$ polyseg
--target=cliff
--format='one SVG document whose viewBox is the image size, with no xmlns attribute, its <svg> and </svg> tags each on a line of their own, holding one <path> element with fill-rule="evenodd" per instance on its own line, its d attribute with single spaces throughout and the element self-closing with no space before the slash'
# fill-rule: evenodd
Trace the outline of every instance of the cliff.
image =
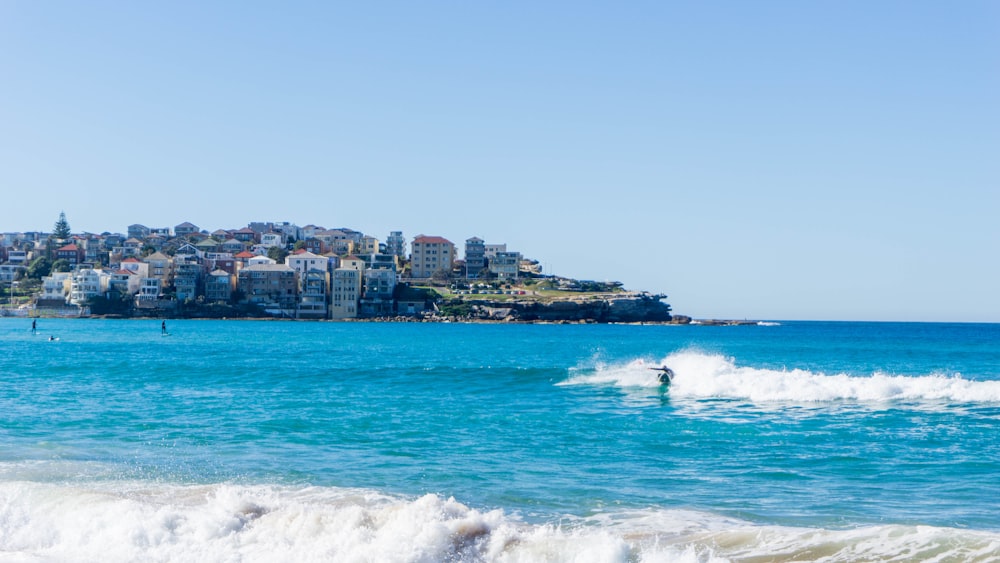
<svg viewBox="0 0 1000 563">
<path fill-rule="evenodd" d="M 487 299 L 472 301 L 463 301 L 467 306 L 456 316 L 474 320 L 490 320 L 558 322 L 562 321 L 611 323 L 618 322 L 672 322 L 670 306 L 662 301 L 666 296 L 646 293 L 627 293 L 619 295 L 569 297 L 551 301 L 531 300 L 505 301 L 491 301 Z M 444 306 L 443 311 L 454 310 Z"/>
</svg>

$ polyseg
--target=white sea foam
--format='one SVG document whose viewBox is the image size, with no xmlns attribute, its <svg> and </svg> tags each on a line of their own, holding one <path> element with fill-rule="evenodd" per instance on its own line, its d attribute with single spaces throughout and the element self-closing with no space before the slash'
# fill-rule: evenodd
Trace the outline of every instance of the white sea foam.
<svg viewBox="0 0 1000 563">
<path fill-rule="evenodd" d="M 839 401 L 852 401 L 881 404 L 900 402 L 991 403 L 1000 403 L 1000 381 L 974 381 L 955 375 L 934 374 L 892 375 L 877 373 L 863 376 L 843 374 L 829 374 L 800 369 L 780 370 L 738 366 L 733 358 L 692 351 L 682 351 L 658 360 L 637 359 L 622 363 L 575 370 L 562 385 L 611 385 L 624 388 L 635 387 L 655 388 L 660 386 L 654 367 L 668 364 L 676 374 L 669 391 L 671 398 L 706 399 L 735 399 L 764 404 L 782 402 L 813 403 Z"/>
<path fill-rule="evenodd" d="M 764 526 L 699 512 L 655 509 L 604 513 L 584 518 L 565 517 L 552 524 L 528 524 L 499 510 L 481 511 L 435 495 L 402 498 L 364 490 L 312 487 L 249 486 L 232 484 L 188 485 L 109 481 L 69 484 L 29 481 L 0 481 L 0 561 L 346 561 L 426 562 L 449 561 L 518 562 L 555 561 L 595 562 L 726 561 L 755 560 L 781 561 L 932 560 L 986 561 L 1000 559 L 1000 534 L 930 527 L 884 526 L 834 530 Z"/>
</svg>

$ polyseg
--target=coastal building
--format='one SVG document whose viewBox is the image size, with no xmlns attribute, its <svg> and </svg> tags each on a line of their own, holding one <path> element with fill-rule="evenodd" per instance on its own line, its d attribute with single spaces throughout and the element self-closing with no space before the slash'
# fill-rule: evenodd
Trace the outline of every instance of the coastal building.
<svg viewBox="0 0 1000 563">
<path fill-rule="evenodd" d="M 419 235 L 411 242 L 411 278 L 429 278 L 436 273 L 443 272 L 450 277 L 455 258 L 455 245 L 444 237 Z"/>
<path fill-rule="evenodd" d="M 118 267 L 129 271 L 141 277 L 149 277 L 149 264 L 141 261 L 134 257 L 130 257 L 122 260 Z"/>
<path fill-rule="evenodd" d="M 108 286 L 108 293 L 115 292 L 121 295 L 135 295 L 139 290 L 141 279 L 139 275 L 129 270 L 121 269 L 109 273 Z"/>
<path fill-rule="evenodd" d="M 479 277 L 481 272 L 486 268 L 485 244 L 484 240 L 477 237 L 473 237 L 465 241 L 465 270 L 467 279 L 475 279 Z"/>
<path fill-rule="evenodd" d="M 359 302 L 360 316 L 368 317 L 393 315 L 394 305 L 393 295 L 399 279 L 394 269 L 375 269 L 369 268 L 364 271 L 362 295 Z"/>
<path fill-rule="evenodd" d="M 285 238 L 283 234 L 279 232 L 269 232 L 265 233 L 262 233 L 260 237 L 260 244 L 267 248 L 284 246 L 285 242 Z"/>
<path fill-rule="evenodd" d="M 131 237 L 123 242 L 120 254 L 124 257 L 136 257 L 140 256 L 143 245 L 143 241 L 135 237 Z"/>
<path fill-rule="evenodd" d="M 140 281 L 139 291 L 135 294 L 135 306 L 142 309 L 157 308 L 157 303 L 161 295 L 163 284 L 161 278 L 151 277 L 142 277 Z"/>
<path fill-rule="evenodd" d="M 318 319 L 327 318 L 328 310 L 328 275 L 325 270 L 315 269 L 310 269 L 299 276 L 301 291 L 296 318 L 309 318 Z"/>
<path fill-rule="evenodd" d="M 365 262 L 362 258 L 352 255 L 342 257 L 340 259 L 338 268 L 343 269 L 350 269 L 362 271 L 366 268 Z"/>
<path fill-rule="evenodd" d="M 358 306 L 362 285 L 362 273 L 359 269 L 342 267 L 334 270 L 332 274 L 331 287 L 331 303 L 330 318 L 337 319 L 357 318 L 358 314 Z"/>
<path fill-rule="evenodd" d="M 392 231 L 386 241 L 386 253 L 393 255 L 401 259 L 406 258 L 406 242 L 404 237 L 402 231 Z"/>
<path fill-rule="evenodd" d="M 83 252 L 78 245 L 74 243 L 75 244 L 68 244 L 57 249 L 55 253 L 55 260 L 64 260 L 68 262 L 71 269 L 77 268 L 84 260 Z"/>
<path fill-rule="evenodd" d="M 174 227 L 174 232 L 175 236 L 180 237 L 184 237 L 190 235 L 199 233 L 200 229 L 195 225 L 189 222 L 184 222 Z"/>
<path fill-rule="evenodd" d="M 501 244 L 484 244 L 484 254 L 486 259 L 489 260 L 495 258 L 498 253 L 505 252 L 507 251 L 507 247 L 506 243 Z"/>
<path fill-rule="evenodd" d="M 325 273 L 327 270 L 328 261 L 325 257 L 306 251 L 299 251 L 289 255 L 285 259 L 285 263 L 299 274 L 300 277 L 310 270 L 319 270 Z"/>
<path fill-rule="evenodd" d="M 50 276 L 42 277 L 42 292 L 37 301 L 38 306 L 62 306 L 66 304 L 68 300 L 70 292 L 73 273 L 69 272 L 54 272 Z"/>
<path fill-rule="evenodd" d="M 234 231 L 231 237 L 247 245 L 257 242 L 257 233 L 253 230 L 247 227 Z"/>
<path fill-rule="evenodd" d="M 159 251 L 149 255 L 143 260 L 149 267 L 148 276 L 160 279 L 164 286 L 170 282 L 172 273 L 172 261 L 170 257 Z"/>
<path fill-rule="evenodd" d="M 73 275 L 71 279 L 69 299 L 70 304 L 78 306 L 86 306 L 89 299 L 103 294 L 105 290 L 107 282 L 105 278 L 100 271 L 88 268 L 80 268 Z"/>
<path fill-rule="evenodd" d="M 380 249 L 380 243 L 378 239 L 374 237 L 365 235 L 367 236 L 362 236 L 357 246 L 353 250 L 354 253 L 360 255 L 369 254 L 377 254 Z"/>
<path fill-rule="evenodd" d="M 294 312 L 298 296 L 298 282 L 296 272 L 285 264 L 278 264 L 272 263 L 253 263 L 239 271 L 237 279 L 237 289 L 243 293 L 246 302 L 258 305 L 265 310 L 280 314 L 290 314 Z"/>
<path fill-rule="evenodd" d="M 147 227 L 143 225 L 139 224 L 135 224 L 127 227 L 127 236 L 134 239 L 143 240 L 151 234 L 151 230 Z"/>
<path fill-rule="evenodd" d="M 220 269 L 216 269 L 209 273 L 206 278 L 205 287 L 205 299 L 209 302 L 229 302 L 231 298 L 234 287 L 235 276 L 230 272 Z"/>
<path fill-rule="evenodd" d="M 188 299 L 194 299 L 201 293 L 199 291 L 203 273 L 203 267 L 197 260 L 185 260 L 174 263 L 174 268 L 173 283 L 175 290 L 175 296 L 178 302 L 182 302 Z"/>
<path fill-rule="evenodd" d="M 230 238 L 221 243 L 221 251 L 224 252 L 229 253 L 234 255 L 244 251 L 246 247 L 244 243 L 234 238 Z"/>
<path fill-rule="evenodd" d="M 522 255 L 518 252 L 498 252 L 494 258 L 489 263 L 489 270 L 500 279 L 505 280 L 516 280 L 519 276 L 520 263 L 522 259 Z"/>
</svg>

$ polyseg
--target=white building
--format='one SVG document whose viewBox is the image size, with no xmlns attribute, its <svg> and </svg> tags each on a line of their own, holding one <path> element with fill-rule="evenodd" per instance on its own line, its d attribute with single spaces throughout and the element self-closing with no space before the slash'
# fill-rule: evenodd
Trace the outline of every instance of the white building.
<svg viewBox="0 0 1000 563">
<path fill-rule="evenodd" d="M 107 276 L 103 276 L 103 272 L 87 268 L 81 268 L 75 272 L 71 279 L 69 301 L 70 304 L 80 306 L 86 306 L 89 299 L 103 294 L 106 289 L 107 283 Z"/>
</svg>

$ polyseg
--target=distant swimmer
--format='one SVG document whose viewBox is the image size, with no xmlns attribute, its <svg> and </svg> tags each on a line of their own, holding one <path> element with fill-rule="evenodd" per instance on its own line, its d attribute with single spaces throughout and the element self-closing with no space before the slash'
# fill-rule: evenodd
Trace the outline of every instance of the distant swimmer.
<svg viewBox="0 0 1000 563">
<path fill-rule="evenodd" d="M 48 339 L 50 341 L 55 341 L 56 339 L 55 337 L 50 335 Z"/>
<path fill-rule="evenodd" d="M 648 368 L 652 370 L 661 372 L 657 376 L 661 384 L 665 384 L 669 385 L 672 381 L 675 375 L 673 371 L 669 367 L 663 366 L 664 367 L 652 368 Z"/>
</svg>

